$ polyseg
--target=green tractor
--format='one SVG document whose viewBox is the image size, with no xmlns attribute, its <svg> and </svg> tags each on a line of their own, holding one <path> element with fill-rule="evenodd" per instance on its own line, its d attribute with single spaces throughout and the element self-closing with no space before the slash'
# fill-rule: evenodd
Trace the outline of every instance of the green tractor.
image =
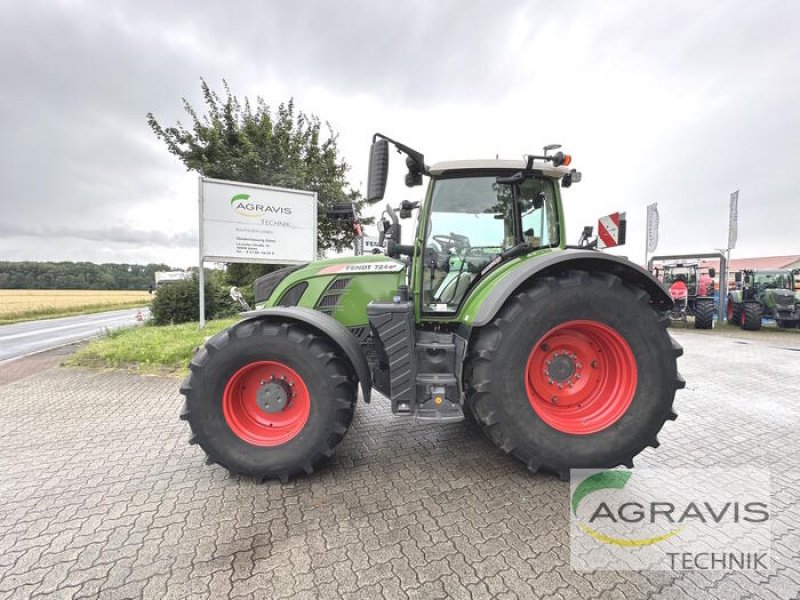
<svg viewBox="0 0 800 600">
<path fill-rule="evenodd" d="M 714 284 L 713 280 L 717 271 L 712 267 L 706 271 L 702 271 L 696 262 L 682 263 L 664 264 L 661 270 L 661 281 L 668 287 L 674 302 L 673 309 L 669 312 L 671 321 L 679 321 L 688 322 L 688 316 L 694 316 L 694 328 L 699 329 L 711 329 L 713 325 L 713 318 L 715 310 L 714 295 Z M 659 276 L 658 268 L 655 275 Z"/>
<path fill-rule="evenodd" d="M 190 371 L 180 390 L 187 397 L 181 417 L 191 425 L 191 442 L 206 451 L 208 463 L 218 463 L 234 474 L 285 481 L 296 474 L 311 473 L 320 462 L 331 456 L 352 423 L 359 385 L 365 402 L 371 402 L 373 387 L 390 400 L 392 413 L 424 423 L 452 423 L 471 415 L 492 441 L 534 471 L 542 468 L 566 477 L 570 468 L 633 466 L 633 458 L 647 446 L 657 447 L 657 435 L 666 421 L 677 418 L 672 406 L 676 390 L 686 385 L 676 369 L 682 349 L 667 333 L 670 294 L 650 273 L 624 259 L 594 250 L 566 246 L 561 190 L 580 180 L 580 173 L 567 167 L 572 159 L 550 146 L 540 155 L 518 160 L 471 160 L 426 165 L 421 153 L 377 133 L 371 148 L 367 200 L 374 203 L 383 199 L 388 173 L 390 144 L 407 156 L 407 186 L 421 185 L 426 175 L 430 181 L 424 201 L 387 206 L 379 228 L 386 254 L 323 260 L 270 273 L 256 281 L 257 309 L 243 313 L 240 322 L 210 338 L 191 360 Z M 418 212 L 412 243 L 403 245 L 400 222 Z"/>
<path fill-rule="evenodd" d="M 734 274 L 738 289 L 729 293 L 727 304 L 727 319 L 729 324 L 739 326 L 746 330 L 760 330 L 763 318 L 775 319 L 778 328 L 795 328 L 800 326 L 800 292 L 794 290 L 794 281 L 797 271 L 781 270 L 745 270 Z"/>
</svg>

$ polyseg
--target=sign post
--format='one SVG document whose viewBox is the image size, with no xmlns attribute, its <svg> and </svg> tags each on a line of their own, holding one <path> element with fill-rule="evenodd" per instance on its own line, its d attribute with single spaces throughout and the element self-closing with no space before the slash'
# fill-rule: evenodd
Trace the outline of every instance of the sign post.
<svg viewBox="0 0 800 600">
<path fill-rule="evenodd" d="M 199 292 L 199 328 L 204 330 L 205 324 L 205 292 L 204 261 L 204 242 L 203 193 L 203 177 L 201 176 L 198 181 L 199 187 L 199 193 L 198 197 L 199 207 L 199 270 L 198 274 Z"/>
<path fill-rule="evenodd" d="M 204 261 L 275 264 L 298 264 L 315 260 L 317 252 L 317 194 L 312 192 L 201 177 L 199 179 L 199 292 L 200 328 L 205 327 Z"/>
</svg>

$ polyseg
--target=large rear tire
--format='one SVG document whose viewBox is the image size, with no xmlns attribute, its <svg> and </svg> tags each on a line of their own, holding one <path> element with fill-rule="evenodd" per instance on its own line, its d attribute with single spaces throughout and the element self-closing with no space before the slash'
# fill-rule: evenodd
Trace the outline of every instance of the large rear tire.
<svg viewBox="0 0 800 600">
<path fill-rule="evenodd" d="M 713 325 L 714 305 L 713 299 L 709 298 L 697 299 L 695 306 L 694 327 L 697 329 L 712 329 Z"/>
<path fill-rule="evenodd" d="M 467 375 L 467 401 L 483 430 L 501 449 L 524 462 L 530 470 L 545 469 L 567 476 L 570 468 L 606 468 L 620 465 L 633 466 L 633 458 L 647 446 L 658 447 L 657 435 L 666 421 L 677 418 L 672 409 L 675 392 L 686 384 L 677 372 L 676 360 L 683 352 L 666 331 L 670 319 L 653 308 L 645 291 L 622 283 L 618 277 L 608 274 L 571 271 L 539 280 L 511 297 L 490 324 L 480 329 L 471 345 Z"/>
<path fill-rule="evenodd" d="M 186 399 L 181 418 L 189 422 L 192 434 L 189 443 L 200 445 L 207 455 L 207 463 L 219 463 L 233 474 L 251 476 L 260 482 L 271 477 L 284 481 L 301 472 L 310 474 L 320 461 L 331 455 L 352 422 L 357 394 L 355 375 L 349 362 L 329 340 L 304 324 L 266 320 L 250 320 L 241 322 L 214 336 L 196 353 L 190 364 L 190 373 L 180 388 Z"/>
<path fill-rule="evenodd" d="M 741 326 L 743 330 L 760 330 L 762 323 L 763 312 L 760 304 L 756 302 L 745 302 L 742 309 L 741 318 Z"/>
</svg>

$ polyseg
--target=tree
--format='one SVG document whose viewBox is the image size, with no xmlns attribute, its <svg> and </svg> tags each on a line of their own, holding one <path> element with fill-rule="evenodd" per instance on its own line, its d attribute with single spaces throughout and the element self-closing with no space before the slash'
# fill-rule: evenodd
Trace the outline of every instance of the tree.
<svg viewBox="0 0 800 600">
<path fill-rule="evenodd" d="M 182 104 L 192 123 L 188 128 L 179 122 L 173 127 L 163 127 L 151 112 L 146 118 L 155 135 L 164 142 L 170 152 L 179 158 L 187 168 L 208 177 L 281 187 L 315 191 L 318 196 L 318 249 L 320 253 L 328 249 L 341 250 L 353 244 L 353 223 L 329 220 L 325 212 L 336 203 L 353 202 L 359 210 L 363 203 L 360 193 L 349 188 L 345 176 L 349 167 L 339 154 L 336 133 L 326 121 L 324 134 L 320 118 L 296 110 L 293 99 L 279 105 L 274 114 L 262 98 L 258 97 L 254 105 L 246 98 L 242 101 L 232 94 L 227 82 L 223 81 L 225 94 L 223 99 L 201 78 L 201 86 L 206 113 L 202 115 L 184 98 Z"/>
</svg>

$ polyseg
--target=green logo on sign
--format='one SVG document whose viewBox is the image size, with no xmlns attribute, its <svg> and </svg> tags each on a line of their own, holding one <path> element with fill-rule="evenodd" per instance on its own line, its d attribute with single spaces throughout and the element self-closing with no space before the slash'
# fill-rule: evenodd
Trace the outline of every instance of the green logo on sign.
<svg viewBox="0 0 800 600">
<path fill-rule="evenodd" d="M 292 214 L 292 207 L 280 206 L 252 201 L 249 194 L 237 194 L 231 197 L 231 207 L 239 214 L 243 216 L 252 217 L 279 215 L 287 216 Z"/>
</svg>

